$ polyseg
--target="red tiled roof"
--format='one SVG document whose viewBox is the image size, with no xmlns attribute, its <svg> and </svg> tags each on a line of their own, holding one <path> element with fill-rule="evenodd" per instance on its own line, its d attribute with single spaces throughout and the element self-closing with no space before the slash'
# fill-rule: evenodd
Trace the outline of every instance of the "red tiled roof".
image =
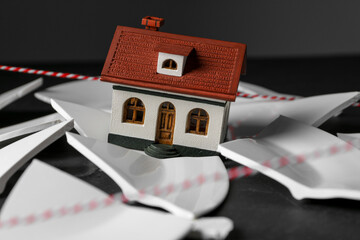
<svg viewBox="0 0 360 240">
<path fill-rule="evenodd" d="M 189 56 L 190 53 L 193 49 L 193 47 L 186 46 L 182 45 L 161 44 L 160 44 L 156 46 L 154 50 L 157 52 L 160 52 L 174 54 L 184 56 Z"/>
<path fill-rule="evenodd" d="M 160 32 L 142 29 L 118 26 L 108 53 L 101 76 L 101 80 L 116 83 L 146 88 L 218 99 L 230 101 L 234 101 L 236 97 L 236 93 L 241 73 L 245 73 L 246 63 L 246 44 L 221 41 Z M 167 47 L 174 44 L 174 50 L 183 52 L 193 48 L 187 59 L 183 76 L 179 77 L 166 75 L 157 73 L 157 62 L 159 46 Z"/>
</svg>

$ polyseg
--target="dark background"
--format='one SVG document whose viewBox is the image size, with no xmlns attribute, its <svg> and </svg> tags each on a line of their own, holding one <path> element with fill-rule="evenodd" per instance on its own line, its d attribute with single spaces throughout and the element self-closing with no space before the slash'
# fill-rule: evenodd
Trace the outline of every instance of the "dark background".
<svg viewBox="0 0 360 240">
<path fill-rule="evenodd" d="M 96 76 L 100 74 L 116 25 L 122 25 L 142 28 L 140 21 L 142 17 L 149 15 L 165 18 L 165 24 L 160 30 L 166 32 L 231 41 L 246 43 L 248 47 L 248 67 L 247 76 L 241 77 L 243 81 L 261 85 L 280 92 L 305 96 L 339 92 L 360 90 L 360 24 L 360 1 L 309 0 L 299 1 L 269 1 L 265 0 L 231 1 L 93 1 L 15 1 L 1 2 L 0 13 L 0 64 L 11 65 Z M 235 228 L 227 239 L 360 239 L 360 203 L 356 201 L 336 199 L 330 200 L 310 200 L 298 201 L 294 199 L 286 188 L 264 175 L 259 174 L 255 176 L 232 181 L 229 194 L 225 202 L 206 216 L 225 216 L 234 220 Z M 118 192 L 119 188 L 102 172 L 88 162 L 83 156 L 66 144 L 66 139 L 62 138 L 35 157 L 60 168 L 110 193 Z M 0 110 L 0 127 L 3 127 L 54 112 L 51 106 L 36 100 L 31 94 Z M 360 108 L 349 108 L 341 115 L 326 122 L 321 128 L 333 134 L 337 132 L 360 132 Z M 35 79 L 33 75 L 0 71 L 1 86 L 0 93 Z M 21 173 L 21 170 L 11 180 L 5 192 L 0 195 L 0 207 Z M 49 77 L 45 77 L 44 85 L 41 89 L 68 81 Z M 224 163 L 228 167 L 238 165 L 230 160 Z"/>
<path fill-rule="evenodd" d="M 161 17 L 165 18 L 165 24 L 160 30 L 173 33 L 244 43 L 248 44 L 248 55 L 249 59 L 256 58 L 328 56 L 351 56 L 360 54 L 360 33 L 359 29 L 360 15 L 360 2 L 355 0 L 305 0 L 299 1 L 295 0 L 207 1 L 183 1 L 135 0 L 131 1 L 111 0 L 79 0 L 75 1 L 45 0 L 26 1 L 22 0 L 1 1 L 0 14 L 0 61 L 4 63 L 24 63 L 33 62 L 42 63 L 47 62 L 104 61 L 113 34 L 117 25 L 143 28 L 140 24 L 141 18 L 148 15 Z"/>
</svg>

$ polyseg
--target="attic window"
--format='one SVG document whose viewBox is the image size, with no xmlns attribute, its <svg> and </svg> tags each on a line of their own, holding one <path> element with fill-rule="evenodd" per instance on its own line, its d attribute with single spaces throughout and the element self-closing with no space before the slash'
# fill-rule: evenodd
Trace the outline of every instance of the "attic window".
<svg viewBox="0 0 360 240">
<path fill-rule="evenodd" d="M 171 76 L 175 76 L 179 77 L 183 76 L 183 74 L 187 58 L 193 50 L 194 47 L 171 44 L 167 44 L 161 43 L 155 47 L 154 51 L 159 53 L 158 54 L 157 69 L 157 73 Z"/>
<path fill-rule="evenodd" d="M 173 70 L 177 70 L 177 65 L 176 61 L 175 61 L 172 59 L 166 59 L 162 64 L 162 68 Z"/>
</svg>

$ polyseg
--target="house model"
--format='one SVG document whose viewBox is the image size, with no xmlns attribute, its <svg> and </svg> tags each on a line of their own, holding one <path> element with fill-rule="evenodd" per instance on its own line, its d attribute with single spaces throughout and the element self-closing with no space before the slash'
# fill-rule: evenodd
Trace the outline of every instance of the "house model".
<svg viewBox="0 0 360 240">
<path fill-rule="evenodd" d="M 246 72 L 246 44 L 230 42 L 166 33 L 157 31 L 164 22 L 164 18 L 144 17 L 142 23 L 147 29 L 141 29 L 118 26 L 114 35 L 101 75 L 101 80 L 114 83 L 113 88 L 111 121 L 109 130 L 108 141 L 125 147 L 144 150 L 150 155 L 161 157 L 184 155 L 210 155 L 216 151 L 218 144 L 224 141 L 227 130 L 227 125 L 230 102 L 235 101 L 240 75 Z"/>
</svg>

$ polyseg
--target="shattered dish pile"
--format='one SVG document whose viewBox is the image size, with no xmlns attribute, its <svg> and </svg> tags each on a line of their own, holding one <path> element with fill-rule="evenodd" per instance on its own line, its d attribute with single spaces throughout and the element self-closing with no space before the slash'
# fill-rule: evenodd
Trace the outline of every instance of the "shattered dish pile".
<svg viewBox="0 0 360 240">
<path fill-rule="evenodd" d="M 340 134 L 336 137 L 316 127 L 360 100 L 360 94 L 356 92 L 333 94 L 303 98 L 277 94 L 289 100 L 248 98 L 240 95 L 230 109 L 227 141 L 218 146 L 219 156 L 197 157 L 180 157 L 161 159 L 149 156 L 144 153 L 107 143 L 107 135 L 109 130 L 111 106 L 111 88 L 108 83 L 97 81 L 76 81 L 49 88 L 35 94 L 37 98 L 50 104 L 57 113 L 0 129 L 0 157 L 1 161 L 0 178 L 0 190 L 3 191 L 10 177 L 28 162 L 33 160 L 16 184 L 7 198 L 0 212 L 0 239 L 20 239 L 28 237 L 39 239 L 60 239 L 88 239 L 95 236 L 107 239 L 115 233 L 127 238 L 146 239 L 178 239 L 186 236 L 196 238 L 225 238 L 234 226 L 229 218 L 203 217 L 224 202 L 230 188 L 229 181 L 252 175 L 260 172 L 284 185 L 296 199 L 310 198 L 315 199 L 343 198 L 360 200 L 360 165 L 359 134 Z M 121 192 L 110 196 L 98 189 L 45 163 L 32 158 L 38 153 L 65 134 L 69 144 L 111 178 L 120 187 Z M 5 106 L 28 92 L 41 85 L 41 79 L 0 95 L 0 105 Z M 274 93 L 262 87 L 245 83 L 238 90 L 251 96 Z M 226 169 L 222 160 L 223 156 L 244 165 Z M 145 207 L 154 206 L 163 209 L 169 213 Z M 94 102 L 83 96 L 84 89 Z M 130 206 L 137 201 L 144 206 Z M 166 231 L 160 228 L 166 224 Z"/>
</svg>

